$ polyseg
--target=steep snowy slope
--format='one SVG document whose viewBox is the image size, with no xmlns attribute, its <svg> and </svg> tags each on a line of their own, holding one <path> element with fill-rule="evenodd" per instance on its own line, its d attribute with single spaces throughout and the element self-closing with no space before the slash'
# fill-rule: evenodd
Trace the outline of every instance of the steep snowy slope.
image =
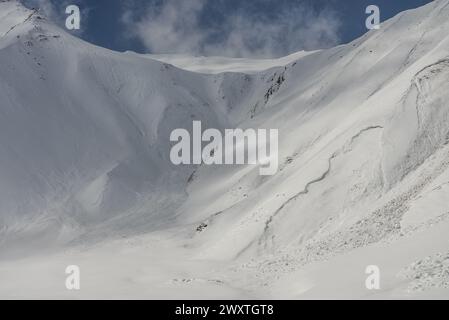
<svg viewBox="0 0 449 320">
<path fill-rule="evenodd" d="M 447 108 L 444 103 L 446 94 L 445 77 L 448 39 L 444 31 L 447 26 L 446 20 L 448 12 L 447 1 L 438 1 L 418 10 L 404 13 L 385 23 L 380 31 L 373 32 L 347 45 L 309 55 L 288 66 L 282 74 L 285 81 L 266 104 L 260 103 L 255 108 L 256 117 L 244 125 L 248 126 L 280 128 L 281 158 L 285 164 L 278 175 L 270 178 L 256 177 L 256 171 L 242 173 L 239 184 L 249 187 L 248 197 L 239 203 L 240 208 L 232 207 L 232 211 L 241 218 L 241 211 L 257 217 L 247 222 L 263 225 L 267 221 L 267 230 L 277 224 L 277 216 L 288 216 L 290 211 L 291 218 L 279 219 L 279 228 L 283 223 L 302 239 L 317 231 L 317 227 L 329 218 L 351 219 L 355 222 L 364 214 L 369 214 L 381 202 L 385 202 L 391 192 L 404 178 L 438 150 L 444 147 L 447 140 L 448 127 L 446 123 Z M 231 232 L 247 236 L 254 245 L 253 235 L 233 228 Z M 276 238 L 289 236 L 288 230 L 273 231 Z M 225 209 L 218 206 L 207 211 L 218 212 Z M 227 241 L 220 232 L 221 241 Z M 258 234 L 265 229 L 259 226 Z M 235 250 L 234 246 L 223 246 Z M 217 174 L 214 167 L 213 178 Z M 229 237 L 235 240 L 236 234 Z M 217 190 L 218 195 L 224 190 Z"/>
<path fill-rule="evenodd" d="M 410 229 L 420 230 L 437 222 L 445 226 L 448 211 L 446 183 L 449 130 L 447 96 L 449 42 L 447 37 L 449 8 L 449 1 L 436 1 L 420 9 L 403 13 L 383 25 L 380 31 L 371 32 L 350 44 L 311 54 L 287 66 L 280 76 L 284 81 L 269 98 L 267 103 L 258 103 L 254 109 L 256 116 L 245 126 L 280 128 L 281 173 L 273 177 L 259 177 L 256 169 L 245 168 L 237 173 L 233 168 L 201 169 L 184 208 L 187 222 L 203 219 L 208 228 L 197 236 L 201 258 L 254 260 L 235 269 L 255 276 L 256 287 L 304 265 L 397 237 L 411 236 Z M 440 233 L 425 243 L 410 239 L 406 258 L 396 259 L 391 245 L 389 259 L 402 267 L 440 250 L 447 251 L 447 238 Z M 386 260 L 374 255 L 359 259 L 355 278 L 362 289 L 365 266 Z M 436 204 L 418 212 L 416 203 L 429 192 Z M 369 291 L 360 292 L 351 287 L 353 296 L 369 295 Z M 339 271 L 331 268 L 322 272 L 338 277 Z M 202 177 L 208 181 L 218 181 L 212 190 Z M 419 222 L 410 224 L 410 212 Z M 335 296 L 343 291 L 339 288 L 333 292 Z M 348 284 L 354 280 L 342 277 Z M 317 290 L 316 295 L 328 293 Z"/>
<path fill-rule="evenodd" d="M 324 51 L 302 53 L 274 61 L 233 60 L 214 58 L 157 57 L 107 51 L 76 39 L 14 2 L 0 2 L 0 93 L 0 257 L 0 297 L 146 297 L 197 298 L 226 297 L 346 298 L 449 297 L 448 259 L 449 206 L 448 199 L 449 163 L 449 0 L 440 0 L 415 10 L 404 12 L 354 42 Z M 273 176 L 260 176 L 257 166 L 174 167 L 168 159 L 170 130 L 180 127 L 191 129 L 192 120 L 201 120 L 208 128 L 279 128 L 279 172 Z M 65 291 L 61 275 L 66 265 L 76 263 L 83 268 L 83 290 L 76 293 Z M 381 291 L 370 291 L 365 288 L 366 266 L 377 265 L 381 271 Z M 49 254 L 43 250 L 58 245 L 65 249 Z M 40 280 L 29 278 L 38 271 Z M 27 257 L 16 261 L 11 256 Z"/>
<path fill-rule="evenodd" d="M 48 232 L 47 228 L 83 224 L 104 220 L 138 206 L 153 194 L 160 192 L 160 197 L 182 197 L 182 190 L 176 187 L 179 181 L 170 181 L 170 176 L 163 174 L 170 171 L 167 159 L 167 143 L 163 136 L 180 123 L 186 122 L 193 114 L 214 126 L 220 126 L 219 121 L 226 120 L 210 107 L 213 97 L 200 97 L 197 92 L 203 92 L 206 85 L 202 77 L 176 71 L 160 63 L 128 59 L 124 56 L 93 47 L 65 34 L 49 24 L 35 13 L 25 11 L 12 1 L 0 5 L 15 8 L 23 17 L 10 20 L 16 24 L 3 26 L 10 31 L 7 36 L 15 40 L 0 50 L 0 87 L 2 98 L 1 136 L 0 140 L 2 159 L 0 174 L 2 236 L 20 238 L 22 232 L 41 232 L 53 237 L 59 234 L 56 229 Z M 170 94 L 178 85 L 181 89 L 175 97 Z M 146 107 L 155 104 L 154 108 Z"/>
<path fill-rule="evenodd" d="M 168 138 L 173 129 L 183 127 L 190 129 L 192 120 L 201 120 L 204 127 L 223 128 L 248 116 L 249 110 L 244 110 L 239 101 L 250 101 L 264 90 L 255 79 L 243 74 L 208 76 L 186 72 L 156 61 L 113 52 L 87 44 L 50 24 L 39 14 L 26 9 L 14 1 L 0 2 L 1 21 L 0 60 L 0 90 L 1 94 L 0 145 L 2 157 L 0 165 L 0 206 L 1 236 L 6 242 L 3 247 L 9 248 L 27 233 L 38 238 L 45 234 L 51 244 L 59 235 L 64 237 L 69 230 L 59 231 L 65 227 L 77 233 L 79 228 L 88 228 L 117 216 L 134 215 L 122 224 L 115 223 L 114 228 L 128 228 L 135 232 L 135 226 L 147 230 L 169 220 L 179 202 L 185 197 L 184 186 L 193 169 L 171 166 L 169 159 L 170 142 Z M 151 216 L 162 214 L 162 220 Z"/>
</svg>

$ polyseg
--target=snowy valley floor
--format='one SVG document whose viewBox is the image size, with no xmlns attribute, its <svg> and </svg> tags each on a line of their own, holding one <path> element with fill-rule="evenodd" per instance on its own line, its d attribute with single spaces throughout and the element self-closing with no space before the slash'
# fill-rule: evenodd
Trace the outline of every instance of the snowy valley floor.
<svg viewBox="0 0 449 320">
<path fill-rule="evenodd" d="M 295 267 L 291 261 L 267 261 L 263 264 L 216 261 L 197 259 L 195 249 L 186 247 L 185 242 L 173 236 L 174 230 L 166 233 L 162 232 L 135 238 L 118 240 L 85 248 L 75 248 L 57 253 L 0 263 L 0 297 L 7 299 L 195 299 L 445 299 L 449 296 L 448 274 L 449 270 L 449 254 L 447 241 L 436 242 L 435 239 L 445 239 L 449 231 L 449 220 L 435 226 L 426 228 L 410 237 L 405 236 L 392 243 L 384 243 L 373 245 L 321 262 L 316 262 L 294 271 Z M 381 290 L 369 291 L 365 286 L 365 267 L 372 264 L 378 265 L 381 272 Z M 72 264 L 79 265 L 81 273 L 81 290 L 68 291 L 65 286 L 66 277 L 65 268 Z"/>
</svg>

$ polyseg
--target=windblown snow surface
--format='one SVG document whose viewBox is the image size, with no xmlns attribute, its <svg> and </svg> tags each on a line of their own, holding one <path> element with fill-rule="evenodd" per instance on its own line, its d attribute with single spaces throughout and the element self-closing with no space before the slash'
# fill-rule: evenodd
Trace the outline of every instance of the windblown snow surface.
<svg viewBox="0 0 449 320">
<path fill-rule="evenodd" d="M 297 54 L 278 60 L 260 60 L 141 55 L 114 52 L 86 43 L 51 24 L 37 12 L 28 10 L 15 1 L 0 1 L 0 298 L 191 298 L 281 298 L 294 299 L 331 298 L 346 299 L 449 298 L 449 0 L 439 0 L 417 9 L 402 13 L 353 42 L 326 50 Z M 279 172 L 273 176 L 260 176 L 257 166 L 173 166 L 169 160 L 170 132 L 177 127 L 191 129 L 193 120 L 201 120 L 205 128 L 279 128 Z M 81 270 L 81 290 L 71 292 L 65 288 L 65 267 L 77 264 Z M 370 265 L 379 266 L 381 290 L 367 290 L 365 268 Z"/>
</svg>

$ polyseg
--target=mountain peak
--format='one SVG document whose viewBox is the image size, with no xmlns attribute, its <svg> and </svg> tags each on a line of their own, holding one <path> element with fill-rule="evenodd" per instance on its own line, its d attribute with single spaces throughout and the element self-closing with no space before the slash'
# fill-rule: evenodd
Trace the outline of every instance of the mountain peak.
<svg viewBox="0 0 449 320">
<path fill-rule="evenodd" d="M 32 10 L 25 8 L 22 4 L 15 0 L 6 1 L 4 0 L 0 3 L 0 40 L 4 40 L 4 38 L 8 38 L 26 30 L 29 30 L 31 24 L 26 22 L 32 22 L 34 18 L 39 16 L 37 10 Z"/>
</svg>

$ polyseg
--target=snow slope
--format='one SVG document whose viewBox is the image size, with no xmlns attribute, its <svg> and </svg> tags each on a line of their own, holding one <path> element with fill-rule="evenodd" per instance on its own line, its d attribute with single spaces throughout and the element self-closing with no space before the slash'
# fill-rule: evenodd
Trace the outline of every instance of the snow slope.
<svg viewBox="0 0 449 320">
<path fill-rule="evenodd" d="M 2 21 L 0 88 L 2 95 L 2 107 L 0 148 L 3 156 L 0 172 L 0 217 L 7 248 L 25 233 L 38 237 L 45 235 L 52 242 L 60 235 L 58 229 L 67 228 L 76 233 L 79 228 L 88 227 L 120 215 L 133 214 L 133 222 L 127 220 L 124 227 L 140 226 L 147 223 L 153 227 L 160 221 L 151 216 L 161 214 L 160 223 L 165 223 L 176 206 L 185 196 L 184 186 L 193 169 L 170 166 L 169 157 L 170 144 L 168 138 L 173 129 L 181 127 L 191 128 L 192 119 L 201 120 L 204 127 L 223 128 L 245 116 L 237 100 L 250 101 L 263 89 L 256 85 L 257 80 L 242 74 L 209 77 L 180 70 L 166 64 L 144 58 L 137 58 L 95 47 L 69 35 L 50 24 L 38 14 L 25 9 L 15 2 L 3 2 L 1 10 L 8 18 Z M 222 96 L 231 91 L 234 101 L 226 101 Z M 250 92 L 237 92 L 236 85 L 246 87 Z"/>
<path fill-rule="evenodd" d="M 14 1 L 0 2 L 0 207 L 0 297 L 127 298 L 448 298 L 449 164 L 449 0 L 438 0 L 418 9 L 404 12 L 353 42 L 327 50 L 293 55 L 279 60 L 243 60 L 142 55 L 111 52 L 76 39 Z M 274 176 L 262 177 L 255 166 L 173 167 L 168 160 L 170 131 L 177 127 L 191 128 L 192 120 L 201 120 L 207 127 L 279 128 L 280 171 Z M 71 263 L 80 265 L 82 272 L 82 290 L 75 292 L 65 290 L 64 268 Z M 370 265 L 380 266 L 382 289 L 373 291 L 365 289 L 365 268 Z"/>
</svg>

